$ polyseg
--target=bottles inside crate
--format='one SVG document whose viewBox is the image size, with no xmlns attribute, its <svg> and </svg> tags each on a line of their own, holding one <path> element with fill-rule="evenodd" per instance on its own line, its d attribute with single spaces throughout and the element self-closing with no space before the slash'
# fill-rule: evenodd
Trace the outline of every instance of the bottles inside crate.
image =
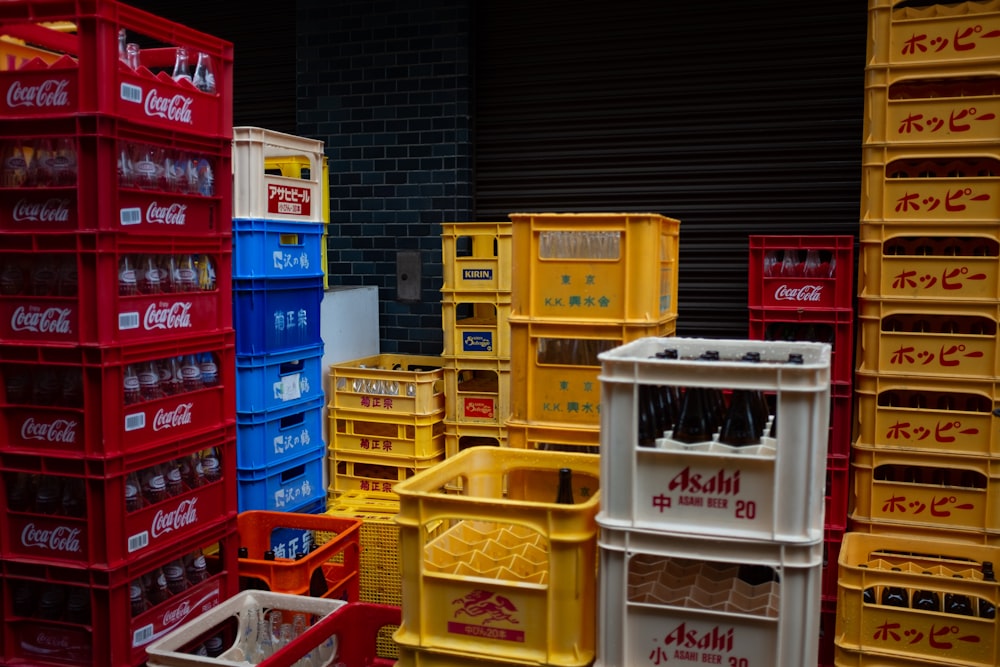
<svg viewBox="0 0 1000 667">
<path fill-rule="evenodd" d="M 119 187 L 136 188 L 184 194 L 200 195 L 210 197 L 215 194 L 213 160 L 206 155 L 173 147 L 164 147 L 152 144 L 121 141 L 117 147 L 117 174 Z"/>
<path fill-rule="evenodd" d="M 894 483 L 926 485 L 957 488 L 986 490 L 988 481 L 986 475 L 978 471 L 956 467 L 942 468 L 921 465 L 892 463 L 879 465 L 874 468 L 873 475 L 874 480 Z"/>
<path fill-rule="evenodd" d="M 87 502 L 85 485 L 83 479 L 51 474 L 43 475 L 35 473 L 9 471 L 4 473 L 3 480 L 6 489 L 7 511 L 22 512 L 78 518 L 86 516 Z"/>
<path fill-rule="evenodd" d="M 78 291 L 78 274 L 77 259 L 74 254 L 9 255 L 0 257 L 0 296 L 29 296 L 52 297 L 77 296 Z"/>
<path fill-rule="evenodd" d="M 1000 243 L 992 238 L 972 236 L 895 236 L 884 240 L 883 245 L 882 255 L 896 257 L 900 256 L 915 257 L 985 257 L 996 258 L 1000 252 Z"/>
<path fill-rule="evenodd" d="M 764 340 L 772 341 L 801 342 L 820 342 L 833 344 L 835 340 L 835 324 L 823 322 L 787 321 L 777 321 L 766 324 L 764 330 Z"/>
<path fill-rule="evenodd" d="M 974 177 L 983 178 L 1000 176 L 1000 162 L 997 158 L 980 156 L 964 156 L 960 157 L 934 158 L 904 158 L 893 160 L 886 165 L 885 173 L 887 178 L 970 178 Z"/>
<path fill-rule="evenodd" d="M 957 76 L 942 78 L 908 79 L 892 84 L 889 88 L 888 98 L 892 100 L 916 99 L 955 98 L 993 96 L 1000 94 L 1000 77 L 992 76 Z"/>
<path fill-rule="evenodd" d="M 203 92 L 214 94 L 216 91 L 214 69 L 211 57 L 206 53 L 198 51 L 196 57 L 184 46 L 177 46 L 174 50 L 174 62 L 168 73 L 167 68 L 143 65 L 139 44 L 130 42 L 128 32 L 123 28 L 117 32 L 119 67 L 128 69 L 140 74 L 147 74 L 163 80 L 172 80 L 184 87 L 195 88 Z M 192 77 L 192 57 L 196 58 Z"/>
<path fill-rule="evenodd" d="M 993 412 L 993 402 L 991 397 L 982 394 L 966 393 L 954 391 L 940 391 L 909 389 L 893 389 L 880 392 L 877 399 L 879 407 L 919 409 L 924 410 L 972 412 L 987 414 Z"/>
<path fill-rule="evenodd" d="M 127 475 L 124 486 L 124 496 L 126 511 L 130 513 L 159 503 L 192 490 L 219 480 L 222 476 L 221 460 L 218 448 L 213 447 L 165 462 L 153 465 Z"/>
<path fill-rule="evenodd" d="M 237 658 L 250 664 L 258 664 L 269 658 L 305 633 L 308 628 L 321 617 L 315 615 L 287 609 L 276 609 L 254 608 L 242 617 L 244 626 L 239 629 L 239 636 L 233 649 L 227 653 L 227 657 Z M 302 658 L 291 664 L 295 667 L 310 667 L 315 665 L 342 664 L 333 662 L 337 656 L 339 642 L 337 634 L 324 638 Z M 208 652 L 208 640 L 204 646 Z"/>
<path fill-rule="evenodd" d="M 55 406 L 62 407 L 79 408 L 83 406 L 82 371 L 80 367 L 45 366 L 21 364 L 13 364 L 2 367 L 5 403 L 9 405 Z M 49 437 L 61 435 L 68 439 L 72 434 L 68 431 L 59 434 L 49 433 Z M 68 429 L 72 428 L 70 424 L 61 425 Z"/>
<path fill-rule="evenodd" d="M 882 318 L 880 324 L 881 331 L 891 333 L 940 334 L 995 337 L 997 332 L 997 323 L 993 318 L 975 315 L 936 315 L 920 313 L 893 313 Z"/>
<path fill-rule="evenodd" d="M 941 613 L 959 616 L 975 617 L 992 620 L 996 618 L 996 605 L 991 599 L 949 589 L 957 582 L 970 580 L 979 581 L 992 581 L 984 577 L 987 565 L 992 572 L 992 563 L 983 563 L 984 573 L 980 574 L 968 569 L 963 573 L 950 573 L 948 568 L 938 567 L 933 570 L 922 570 L 921 575 L 927 577 L 927 582 L 918 584 L 910 580 L 903 586 L 903 581 L 881 584 L 867 587 L 863 592 L 864 604 L 905 608 L 928 612 Z M 889 572 L 902 573 L 904 568 L 894 565 Z M 865 568 L 872 564 L 863 564 Z"/>
<path fill-rule="evenodd" d="M 599 367 L 598 354 L 608 351 L 620 345 L 622 341 L 597 339 L 575 338 L 571 339 L 561 338 L 539 338 L 537 344 L 536 362 L 541 365 L 557 365 L 590 366 Z"/>
<path fill-rule="evenodd" d="M 217 290 L 215 262 L 210 255 L 202 253 L 181 253 L 179 254 L 127 254 L 120 257 L 118 270 L 119 296 L 148 295 Z"/>
<path fill-rule="evenodd" d="M 134 618 L 164 603 L 209 579 L 218 572 L 218 559 L 206 557 L 205 553 L 214 550 L 213 548 L 197 549 L 167 563 L 150 569 L 131 581 L 129 587 L 130 617 Z"/>
<path fill-rule="evenodd" d="M 541 231 L 539 235 L 539 257 L 543 259 L 601 259 L 616 260 L 620 258 L 621 233 L 617 231 Z"/>
<path fill-rule="evenodd" d="M 123 370 L 123 401 L 125 406 L 220 385 L 219 362 L 215 353 L 206 351 L 195 354 L 188 354 L 136 363 L 126 365 Z"/>
<path fill-rule="evenodd" d="M 771 249 L 764 254 L 763 274 L 765 277 L 830 278 L 835 276 L 836 268 L 836 257 L 830 250 L 811 248 L 788 248 L 784 249 Z"/>
<path fill-rule="evenodd" d="M 77 159 L 78 151 L 76 138 L 70 137 L 17 137 L 4 139 L 0 144 L 0 187 L 9 188 L 35 188 L 74 187 L 77 181 Z"/>
</svg>

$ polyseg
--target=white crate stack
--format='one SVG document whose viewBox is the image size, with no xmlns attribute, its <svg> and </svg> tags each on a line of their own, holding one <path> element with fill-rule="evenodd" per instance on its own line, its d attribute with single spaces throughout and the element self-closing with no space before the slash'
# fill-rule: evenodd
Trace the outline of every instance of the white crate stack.
<svg viewBox="0 0 1000 667">
<path fill-rule="evenodd" d="M 651 337 L 633 341 L 601 355 L 601 508 L 597 517 L 599 540 L 598 667 L 711 664 L 798 667 L 817 664 L 824 537 L 824 486 L 829 425 L 831 347 L 827 344 Z M 673 439 L 669 430 L 652 445 L 639 445 L 642 385 L 711 388 L 727 396 L 744 389 L 767 397 L 775 432 L 752 446 L 736 447 L 713 440 L 690 444 Z M 760 361 L 742 361 L 745 353 L 759 353 Z M 716 361 L 700 358 L 710 350 L 720 353 Z M 675 349 L 677 358 L 656 356 Z M 801 363 L 790 362 L 790 355 L 801 355 Z"/>
</svg>

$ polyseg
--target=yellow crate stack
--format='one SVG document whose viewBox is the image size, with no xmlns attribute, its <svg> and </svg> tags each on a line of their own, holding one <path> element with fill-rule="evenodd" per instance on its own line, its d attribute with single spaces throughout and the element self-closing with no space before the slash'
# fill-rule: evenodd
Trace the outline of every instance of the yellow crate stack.
<svg viewBox="0 0 1000 667">
<path fill-rule="evenodd" d="M 1000 631 L 995 612 L 1000 593 L 992 567 L 1000 555 L 1000 460 L 993 436 L 1000 375 L 997 322 L 1000 317 L 1000 131 L 994 119 L 1000 110 L 1000 43 L 1000 1 L 919 5 L 883 0 L 870 0 L 859 261 L 855 433 L 852 457 L 851 531 L 845 535 L 839 558 L 838 603 L 832 662 L 840 666 L 900 664 L 1000 665 Z"/>
<path fill-rule="evenodd" d="M 510 326 L 511 349 L 511 385 L 519 389 L 512 391 L 507 430 L 511 447 L 596 453 L 598 449 L 601 405 L 598 354 L 640 338 L 676 334 L 679 221 L 655 213 L 511 213 L 513 239 Z"/>
<path fill-rule="evenodd" d="M 511 311 L 512 249 L 511 222 L 442 222 L 443 286 L 441 290 L 442 326 L 444 332 L 445 428 L 446 455 L 450 457 L 470 446 L 507 446 L 506 420 L 510 413 L 511 351 L 510 315 Z"/>
</svg>

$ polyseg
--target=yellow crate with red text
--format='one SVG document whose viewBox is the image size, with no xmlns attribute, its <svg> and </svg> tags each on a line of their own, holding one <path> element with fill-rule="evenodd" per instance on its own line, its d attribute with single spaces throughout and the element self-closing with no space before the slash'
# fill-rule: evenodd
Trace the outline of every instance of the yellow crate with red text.
<svg viewBox="0 0 1000 667">
<path fill-rule="evenodd" d="M 332 364 L 329 371 L 332 391 L 328 406 L 332 410 L 344 409 L 353 411 L 377 413 L 383 417 L 429 415 L 445 411 L 445 402 L 443 376 L 444 359 L 437 356 L 381 354 Z"/>
<path fill-rule="evenodd" d="M 905 3 L 898 0 L 869 0 L 867 65 L 932 66 L 993 65 L 1000 59 L 1000 46 L 995 37 L 1000 28 L 1000 1 L 995 0 L 937 3 Z"/>
<path fill-rule="evenodd" d="M 600 450 L 600 426 L 590 427 L 548 426 L 513 420 L 506 421 L 508 446 L 517 449 L 529 449 L 576 452 L 596 455 Z"/>
<path fill-rule="evenodd" d="M 445 449 L 444 411 L 426 415 L 411 415 L 397 414 L 388 416 L 377 413 L 338 409 L 329 412 L 329 449 L 342 454 L 380 455 L 389 459 L 402 458 L 425 458 L 443 456 Z"/>
<path fill-rule="evenodd" d="M 367 454 L 350 454 L 328 448 L 327 453 L 329 479 L 328 498 L 335 498 L 342 493 L 352 491 L 394 493 L 397 484 L 435 465 L 445 459 L 444 454 L 421 458 L 415 457 L 382 456 L 377 453 Z"/>
<path fill-rule="evenodd" d="M 449 422 L 487 426 L 502 426 L 510 415 L 511 375 L 511 362 L 504 360 L 476 360 L 459 357 L 451 357 L 446 360 L 444 371 L 444 380 L 446 403 L 445 420 Z"/>
</svg>

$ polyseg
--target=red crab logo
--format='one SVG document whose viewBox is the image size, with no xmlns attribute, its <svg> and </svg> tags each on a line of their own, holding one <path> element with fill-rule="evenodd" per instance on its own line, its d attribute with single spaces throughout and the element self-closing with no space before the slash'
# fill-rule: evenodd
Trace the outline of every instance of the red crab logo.
<svg viewBox="0 0 1000 667">
<path fill-rule="evenodd" d="M 512 613 L 517 611 L 516 607 L 510 600 L 503 596 L 494 594 L 490 591 L 478 589 L 471 592 L 462 598 L 454 600 L 452 604 L 458 604 L 462 606 L 454 612 L 454 617 L 458 618 L 463 613 L 471 617 L 486 617 L 481 621 L 484 626 L 492 622 L 505 621 L 512 624 L 518 624 L 517 620 L 513 617 Z"/>
</svg>

